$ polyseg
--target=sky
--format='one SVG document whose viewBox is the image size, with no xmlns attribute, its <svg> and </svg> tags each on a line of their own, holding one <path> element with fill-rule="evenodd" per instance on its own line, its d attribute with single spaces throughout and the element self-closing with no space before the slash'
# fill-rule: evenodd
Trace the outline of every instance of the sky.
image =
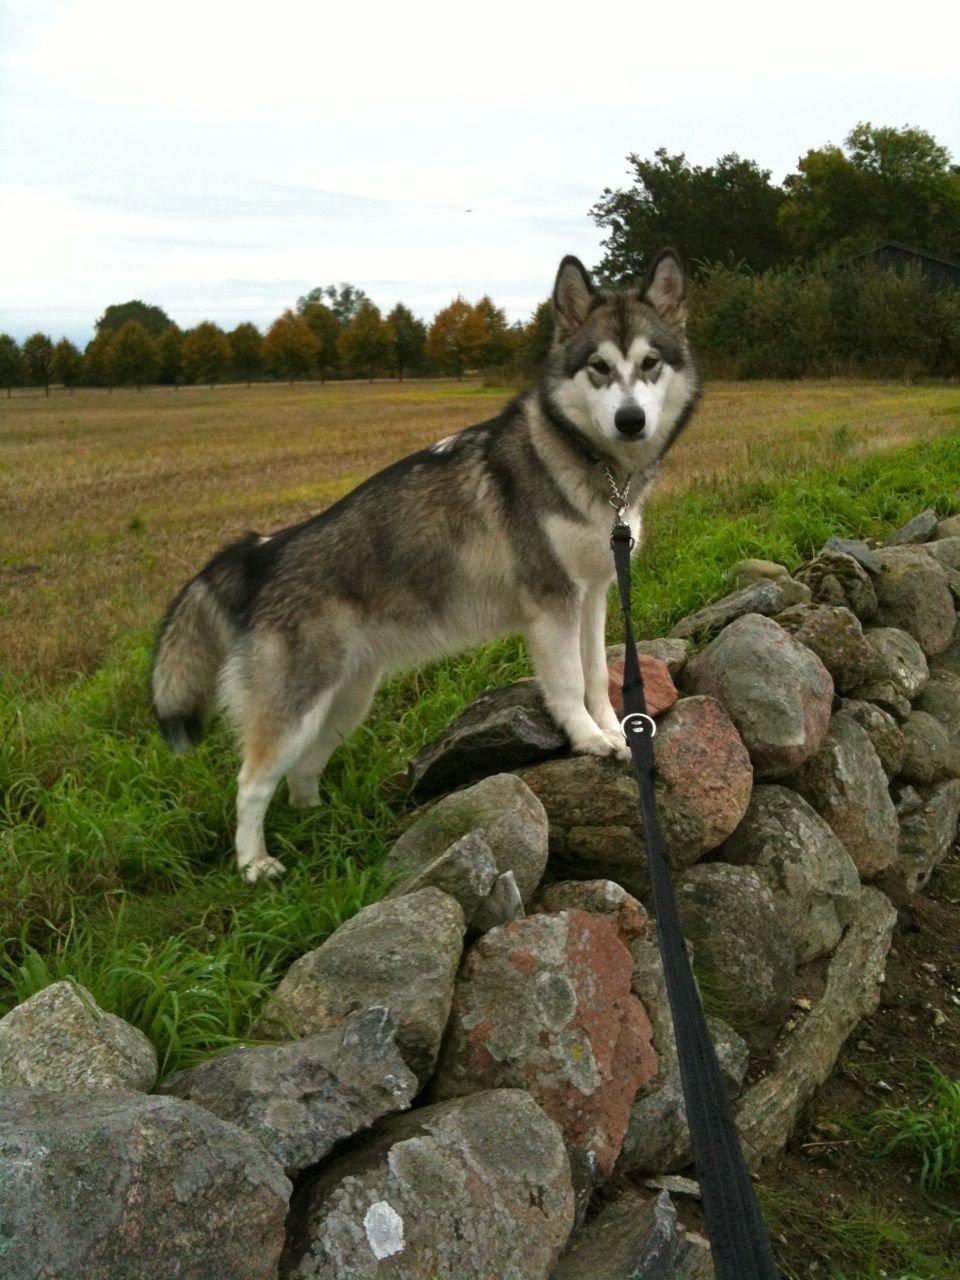
<svg viewBox="0 0 960 1280">
<path fill-rule="evenodd" d="M 627 181 L 627 153 L 649 155 L 660 145 L 705 165 L 731 150 L 755 159 L 780 180 L 809 147 L 839 141 L 856 121 L 925 127 L 960 160 L 960 5 L 917 0 L 912 5 L 810 0 L 802 7 L 740 1 L 669 6 L 607 0 L 599 5 L 492 0 L 470 8 L 447 2 L 185 0 L 146 5 L 114 0 L 0 0 L 0 329 L 20 339 L 37 329 L 84 344 L 106 305 L 136 297 L 161 306 L 184 328 L 207 318 L 227 326 L 251 319 L 263 328 L 314 285 L 351 280 L 386 310 L 400 299 L 426 319 L 458 293 L 472 300 L 488 292 L 512 319 L 524 319 L 549 291 L 558 261 L 568 252 L 596 264 L 603 234 L 588 214 L 603 189 Z"/>
</svg>

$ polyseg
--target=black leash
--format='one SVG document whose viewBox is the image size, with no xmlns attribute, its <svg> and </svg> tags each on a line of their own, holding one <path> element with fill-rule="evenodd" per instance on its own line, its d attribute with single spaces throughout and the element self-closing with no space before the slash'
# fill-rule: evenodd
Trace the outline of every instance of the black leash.
<svg viewBox="0 0 960 1280">
<path fill-rule="evenodd" d="M 779 1275 L 752 1181 L 744 1161 L 727 1094 L 689 962 L 657 813 L 654 789 L 653 722 L 647 712 L 639 661 L 632 629 L 630 555 L 633 541 L 629 526 L 623 522 L 621 508 L 613 527 L 611 538 L 625 629 L 622 726 L 631 752 L 639 793 L 660 949 L 676 1039 L 684 1099 L 717 1280 L 778 1280 Z M 618 499 L 627 496 L 613 489 Z"/>
</svg>

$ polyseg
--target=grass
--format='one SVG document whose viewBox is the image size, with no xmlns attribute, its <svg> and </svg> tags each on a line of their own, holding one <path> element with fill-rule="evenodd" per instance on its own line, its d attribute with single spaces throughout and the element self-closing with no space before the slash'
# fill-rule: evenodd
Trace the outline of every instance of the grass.
<svg viewBox="0 0 960 1280">
<path fill-rule="evenodd" d="M 949 1183 L 960 1181 L 960 1080 L 949 1078 L 931 1065 L 930 1070 L 931 1086 L 929 1093 L 915 1106 L 908 1105 L 878 1110 L 871 1119 L 866 1132 L 871 1145 L 881 1156 L 900 1150 L 911 1156 L 919 1166 L 920 1186 L 926 1194 L 936 1193 Z"/>
</svg>

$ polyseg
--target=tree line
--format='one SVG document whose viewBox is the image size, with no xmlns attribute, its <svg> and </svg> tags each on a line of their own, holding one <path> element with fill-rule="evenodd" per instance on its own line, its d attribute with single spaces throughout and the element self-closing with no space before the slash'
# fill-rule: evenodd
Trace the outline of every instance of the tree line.
<svg viewBox="0 0 960 1280">
<path fill-rule="evenodd" d="M 960 289 L 933 290 L 917 271 L 850 270 L 849 256 L 891 239 L 952 260 L 960 259 L 960 168 L 932 135 L 921 129 L 859 123 L 839 146 L 831 144 L 809 150 L 780 185 L 754 161 L 731 153 L 704 167 L 659 148 L 651 158 L 629 155 L 633 179 L 624 189 L 606 189 L 589 213 L 605 233 L 599 280 L 614 284 L 640 279 L 651 256 L 667 242 L 680 247 L 691 269 L 691 328 L 695 347 L 709 372 L 741 377 L 844 373 L 955 376 L 960 372 Z M 249 322 L 228 331 L 208 321 L 182 331 L 161 308 L 136 301 L 107 307 L 86 350 L 37 332 L 18 345 L 9 335 L 0 335 L 0 386 L 97 386 L 199 383 L 238 380 L 396 376 L 487 372 L 508 380 L 524 379 L 539 365 L 551 341 L 550 303 L 541 303 L 527 322 L 511 324 L 489 296 L 473 304 L 458 296 L 427 325 L 400 302 L 386 315 L 355 285 L 315 287 L 276 319 L 265 334 Z"/>
</svg>

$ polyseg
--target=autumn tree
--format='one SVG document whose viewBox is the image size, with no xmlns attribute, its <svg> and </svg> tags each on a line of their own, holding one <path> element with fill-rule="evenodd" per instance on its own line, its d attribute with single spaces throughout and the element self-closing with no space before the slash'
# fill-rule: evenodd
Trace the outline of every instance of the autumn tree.
<svg viewBox="0 0 960 1280">
<path fill-rule="evenodd" d="M 192 382 L 208 383 L 211 387 L 220 381 L 229 364 L 231 352 L 229 343 L 225 334 L 219 326 L 211 322 L 202 322 L 185 334 L 183 342 L 183 363 L 186 376 Z"/>
<path fill-rule="evenodd" d="M 81 380 L 83 364 L 82 356 L 78 348 L 64 336 L 54 347 L 52 361 L 52 373 L 54 380 L 58 382 L 72 391 Z"/>
<path fill-rule="evenodd" d="M 252 380 L 260 375 L 264 364 L 263 336 L 255 325 L 249 322 L 238 324 L 228 335 L 231 355 L 231 365 L 234 375 L 250 384 Z"/>
<path fill-rule="evenodd" d="M 396 374 L 399 380 L 403 379 L 405 373 L 417 373 L 423 369 L 427 332 L 427 326 L 419 319 L 402 303 L 397 303 L 387 317 L 387 323 L 392 334 L 392 341 L 387 361 Z"/>
<path fill-rule="evenodd" d="M 365 299 L 358 308 L 351 322 L 339 337 L 338 346 L 342 364 L 352 372 L 372 379 L 375 373 L 387 366 L 394 335 L 385 323 L 379 310 L 371 300 Z"/>
<path fill-rule="evenodd" d="M 87 385 L 104 387 L 111 391 L 115 382 L 114 337 L 112 332 L 106 330 L 88 343 L 83 355 L 83 380 Z"/>
<path fill-rule="evenodd" d="M 287 378 L 291 382 L 300 377 L 304 377 L 313 371 L 318 351 L 318 343 L 315 334 L 303 317 L 288 309 L 273 323 L 264 340 L 264 354 L 268 367 L 275 376 Z"/>
<path fill-rule="evenodd" d="M 184 335 L 177 325 L 171 323 L 159 336 L 156 340 L 158 362 L 157 379 L 162 385 L 173 385 L 176 390 L 184 377 L 183 352 Z"/>
<path fill-rule="evenodd" d="M 47 335 L 37 332 L 28 337 L 23 343 L 22 352 L 22 359 L 28 383 L 35 386 L 43 386 L 47 395 L 49 395 L 49 385 L 51 380 L 53 353 L 53 343 Z"/>
<path fill-rule="evenodd" d="M 339 372 L 340 362 L 338 342 L 342 331 L 340 323 L 331 308 L 324 303 L 315 301 L 306 306 L 300 313 L 317 340 L 316 367 L 322 382 Z"/>
<path fill-rule="evenodd" d="M 22 376 L 22 365 L 20 348 L 14 338 L 7 334 L 0 334 L 0 386 L 6 387 L 8 399 L 11 395 L 12 387 L 20 383 Z"/>
<path fill-rule="evenodd" d="M 486 333 L 486 327 L 483 317 L 459 295 L 454 301 L 437 313 L 429 328 L 426 346 L 426 354 L 442 371 L 453 374 L 460 379 L 466 369 L 477 364 L 482 354 Z"/>
<path fill-rule="evenodd" d="M 152 382 L 156 376 L 159 362 L 155 341 L 139 321 L 130 319 L 126 321 L 114 335 L 112 341 L 113 368 L 115 380 L 122 385 L 135 385 L 139 391 L 145 383 Z"/>
<path fill-rule="evenodd" d="M 363 303 L 370 300 L 362 289 L 349 283 L 342 283 L 338 286 L 330 285 L 317 287 L 297 299 L 297 312 L 302 315 L 310 307 L 319 303 L 326 304 L 333 313 L 342 329 L 347 327 L 354 318 Z"/>
<path fill-rule="evenodd" d="M 147 304 L 139 300 L 133 300 L 120 304 L 111 304 L 96 322 L 96 331 L 98 335 L 110 332 L 117 332 L 130 320 L 136 321 L 152 336 L 157 337 L 167 328 L 171 326 L 173 322 L 163 309 L 158 306 Z"/>
</svg>

